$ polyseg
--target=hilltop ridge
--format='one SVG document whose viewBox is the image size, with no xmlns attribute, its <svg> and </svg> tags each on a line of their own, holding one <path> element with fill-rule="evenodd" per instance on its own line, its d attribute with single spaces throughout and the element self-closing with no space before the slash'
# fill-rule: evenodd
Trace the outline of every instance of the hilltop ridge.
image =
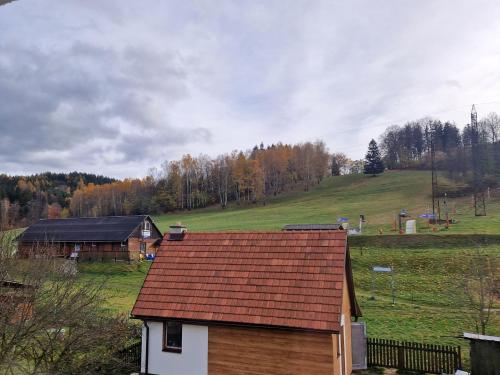
<svg viewBox="0 0 500 375">
<path fill-rule="evenodd" d="M 284 224 L 307 223 L 333 223 L 340 217 L 348 217 L 351 225 L 357 227 L 360 213 L 364 215 L 367 221 L 363 229 L 363 234 L 379 234 L 379 229 L 384 234 L 397 234 L 393 229 L 395 216 L 402 209 L 406 209 L 412 217 L 417 219 L 419 233 L 435 233 L 425 220 L 416 217 L 431 210 L 431 176 L 429 171 L 389 171 L 377 177 L 371 177 L 361 174 L 356 174 L 326 178 L 322 183 L 307 192 L 299 191 L 284 194 L 269 200 L 266 204 L 233 204 L 224 209 L 213 207 L 193 211 L 188 213 L 183 212 L 154 216 L 161 230 L 166 230 L 169 225 L 180 222 L 194 231 L 239 230 L 246 229 L 281 229 Z M 487 217 L 474 217 L 470 197 L 448 199 L 449 212 L 458 223 L 446 230 L 442 227 L 439 234 L 454 233 L 496 234 L 500 225 L 500 192 L 493 191 L 487 203 Z"/>
</svg>

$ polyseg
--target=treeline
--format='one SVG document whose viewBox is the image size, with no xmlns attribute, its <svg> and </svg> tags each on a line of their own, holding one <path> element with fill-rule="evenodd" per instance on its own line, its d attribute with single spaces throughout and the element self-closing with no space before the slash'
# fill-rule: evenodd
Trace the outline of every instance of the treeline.
<svg viewBox="0 0 500 375">
<path fill-rule="evenodd" d="M 74 191 L 89 184 L 108 184 L 117 180 L 110 178 L 91 174 L 75 172 L 67 173 L 55 173 L 48 172 L 29 176 L 11 176 L 0 173 L 0 229 L 25 226 L 41 218 L 67 216 L 71 215 L 69 209 L 71 197 Z"/>
<path fill-rule="evenodd" d="M 90 184 L 83 186 L 75 191 L 71 200 L 70 213 L 75 216 L 124 215 L 146 213 L 162 213 L 177 210 L 189 210 L 218 204 L 224 209 L 230 201 L 239 204 L 265 203 L 267 198 L 277 195 L 285 191 L 299 189 L 307 191 L 331 173 L 331 156 L 323 142 L 319 141 L 314 143 L 309 142 L 294 145 L 278 144 L 266 147 L 262 144 L 246 152 L 238 151 L 213 158 L 204 155 L 196 157 L 184 155 L 181 160 L 165 162 L 160 169 L 152 170 L 149 176 L 140 180 L 125 180 L 102 185 Z"/>
<path fill-rule="evenodd" d="M 383 154 L 385 165 L 390 169 L 431 169 L 431 149 L 434 148 L 436 169 L 447 173 L 449 178 L 466 181 L 471 183 L 474 173 L 479 173 L 485 180 L 487 185 L 494 185 L 498 183 L 500 176 L 500 117 L 495 113 L 492 113 L 478 121 L 478 132 L 476 133 L 469 123 L 461 131 L 454 123 L 431 119 L 423 119 L 407 123 L 402 126 L 390 126 L 380 138 L 380 146 Z M 477 165 L 473 165 L 473 148 L 479 156 Z"/>
<path fill-rule="evenodd" d="M 151 170 L 148 176 L 142 179 L 127 179 L 120 181 L 101 176 L 74 172 L 69 174 L 45 173 L 28 177 L 0 175 L 0 228 L 28 225 L 40 218 L 49 218 L 73 216 L 95 216 L 163 213 L 178 210 L 190 210 L 217 204 L 224 208 L 231 202 L 235 204 L 265 204 L 268 198 L 290 190 L 308 190 L 327 176 L 364 172 L 363 160 L 352 160 L 342 153 L 329 154 L 324 142 L 318 141 L 292 145 L 280 143 L 266 147 L 262 144 L 246 152 L 236 151 L 213 158 L 203 155 L 196 157 L 185 155 L 179 160 L 164 162 L 161 168 Z M 384 165 L 389 169 L 431 169 L 431 150 L 434 150 L 435 169 L 447 173 L 451 179 L 463 181 L 464 192 L 469 191 L 475 174 L 480 173 L 484 186 L 496 186 L 500 180 L 500 116 L 492 113 L 479 121 L 479 132 L 475 133 L 469 123 L 461 130 L 453 123 L 428 118 L 389 127 L 381 136 L 379 143 Z M 480 155 L 479 162 L 472 163 L 473 150 Z"/>
</svg>

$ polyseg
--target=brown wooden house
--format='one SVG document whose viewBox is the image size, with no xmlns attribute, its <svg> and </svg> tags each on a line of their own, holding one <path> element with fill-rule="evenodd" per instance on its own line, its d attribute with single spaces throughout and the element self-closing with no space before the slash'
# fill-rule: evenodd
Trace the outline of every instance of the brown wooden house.
<svg viewBox="0 0 500 375">
<path fill-rule="evenodd" d="M 149 215 L 136 215 L 134 216 L 117 216 L 90 218 L 43 219 L 32 225 L 22 233 L 18 240 L 18 254 L 22 257 L 54 257 L 74 258 L 80 260 L 137 260 L 148 254 L 155 254 L 162 238 L 161 233 Z"/>
<path fill-rule="evenodd" d="M 355 296 L 346 230 L 290 230 L 279 232 L 180 233 L 177 226 L 172 233 L 165 237 L 143 285 L 132 312 L 132 316 L 143 321 L 141 374 L 233 375 L 300 375 L 350 375 L 352 370 L 351 319 L 361 315 Z"/>
</svg>

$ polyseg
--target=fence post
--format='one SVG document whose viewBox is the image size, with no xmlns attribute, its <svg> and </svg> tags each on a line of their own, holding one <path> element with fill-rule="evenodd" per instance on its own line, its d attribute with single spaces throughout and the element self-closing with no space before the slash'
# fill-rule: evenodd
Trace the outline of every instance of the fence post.
<svg viewBox="0 0 500 375">
<path fill-rule="evenodd" d="M 404 348 L 405 342 L 401 342 L 403 343 L 399 343 L 398 348 L 397 368 L 400 369 L 404 369 L 405 367 L 405 363 Z"/>
</svg>

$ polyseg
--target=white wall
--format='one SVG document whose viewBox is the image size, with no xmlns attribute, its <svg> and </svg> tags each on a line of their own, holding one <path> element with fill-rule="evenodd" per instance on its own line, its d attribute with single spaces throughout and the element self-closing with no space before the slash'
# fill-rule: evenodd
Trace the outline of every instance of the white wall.
<svg viewBox="0 0 500 375">
<path fill-rule="evenodd" d="M 163 332 L 163 322 L 148 322 L 149 327 L 149 366 L 148 370 L 149 374 L 154 374 L 161 375 L 165 374 L 172 375 L 207 375 L 208 371 L 208 327 L 183 324 L 182 329 L 182 353 L 162 352 Z M 143 326 L 142 335 L 142 347 L 141 372 L 145 372 L 145 362 L 146 330 Z"/>
</svg>

